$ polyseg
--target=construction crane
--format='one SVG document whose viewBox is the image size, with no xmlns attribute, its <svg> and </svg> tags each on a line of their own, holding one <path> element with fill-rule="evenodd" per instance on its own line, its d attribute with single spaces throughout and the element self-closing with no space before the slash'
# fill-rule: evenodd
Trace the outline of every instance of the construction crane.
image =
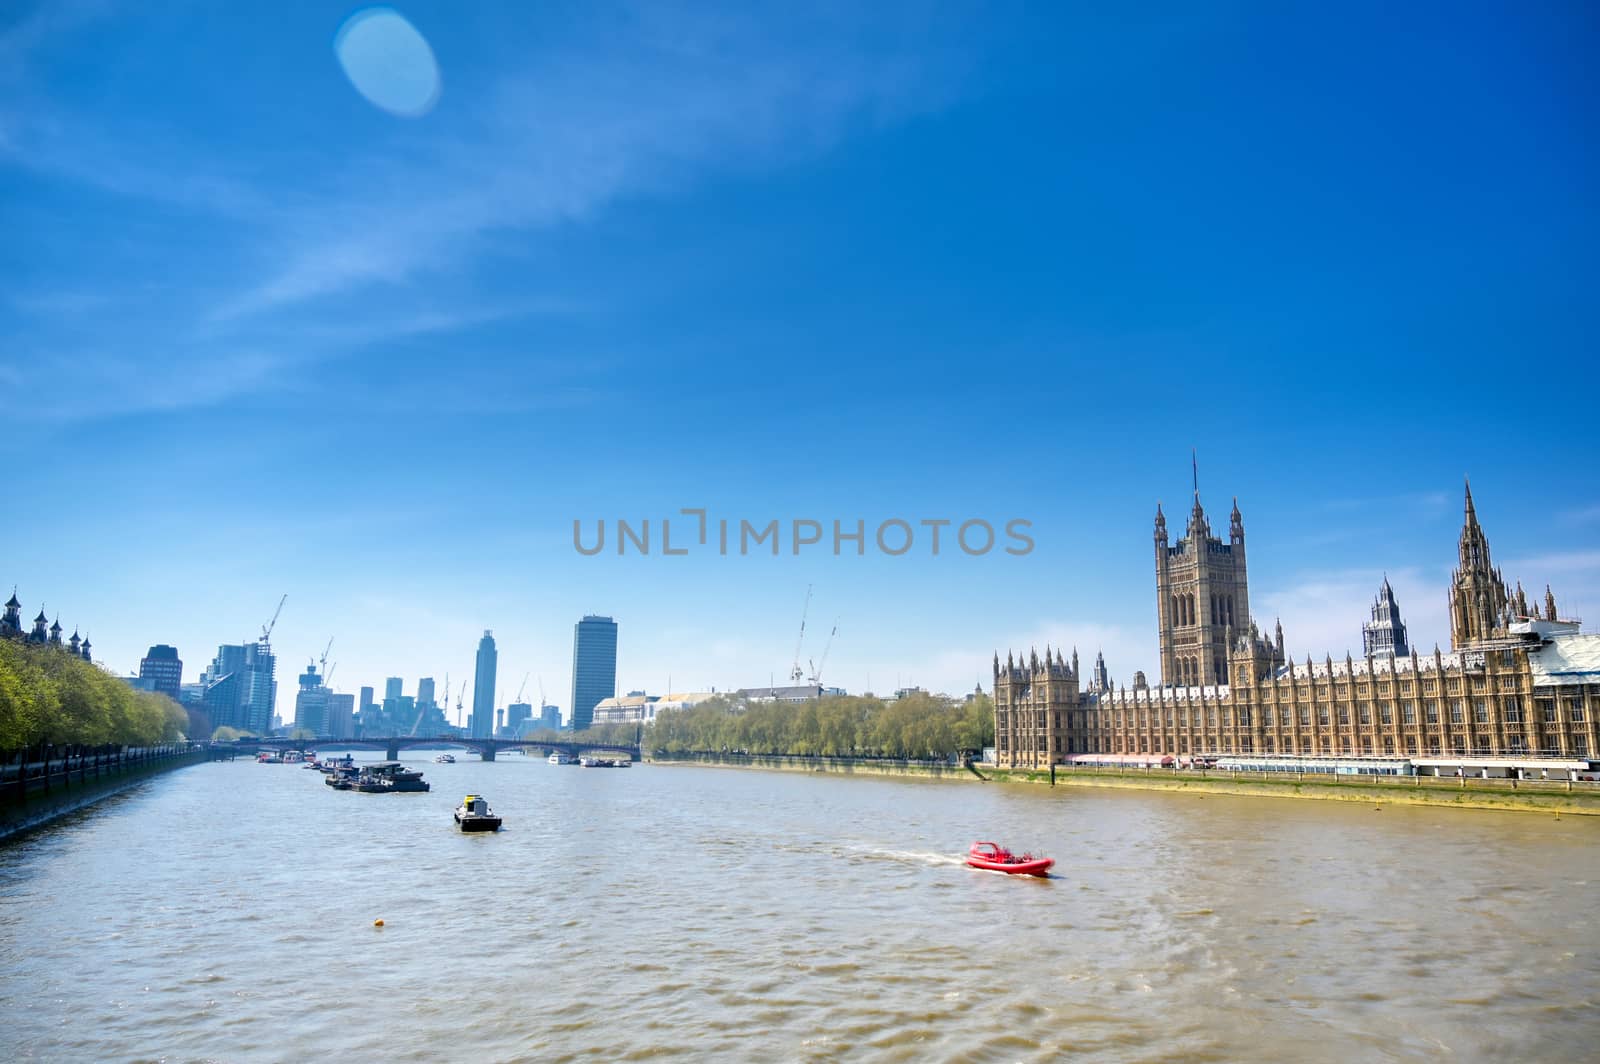
<svg viewBox="0 0 1600 1064">
<path fill-rule="evenodd" d="M 328 657 L 333 640 L 331 635 L 328 643 L 321 655 L 319 661 L 324 678 L 322 682 L 326 685 L 326 679 L 328 672 Z"/>
<path fill-rule="evenodd" d="M 524 693 L 528 679 L 531 675 L 531 671 L 526 673 L 520 686 L 516 697 L 513 701 L 514 704 L 522 703 Z"/>
<path fill-rule="evenodd" d="M 793 662 L 790 673 L 791 682 L 796 684 L 800 683 L 804 675 L 800 666 L 800 655 L 805 632 L 805 626 L 812 594 L 812 586 L 808 585 L 797 642 L 793 657 Z"/>
<path fill-rule="evenodd" d="M 262 629 L 262 633 L 259 641 L 262 646 L 268 646 L 270 643 L 270 636 L 275 626 L 287 597 L 286 592 L 280 599 L 280 601 L 271 619 Z"/>
<path fill-rule="evenodd" d="M 465 679 L 459 689 L 455 705 L 457 721 L 457 727 L 462 727 L 462 714 L 464 693 L 466 684 Z M 446 697 L 448 700 L 448 690 L 446 690 Z"/>
<path fill-rule="evenodd" d="M 335 662 L 327 666 L 323 675 L 323 684 L 331 690 L 330 680 L 333 673 L 339 663 Z"/>
<path fill-rule="evenodd" d="M 812 671 L 808 682 L 815 686 L 820 686 L 822 670 L 826 663 L 833 639 L 837 632 L 837 618 L 833 625 L 823 651 L 820 664 L 812 663 Z"/>
</svg>

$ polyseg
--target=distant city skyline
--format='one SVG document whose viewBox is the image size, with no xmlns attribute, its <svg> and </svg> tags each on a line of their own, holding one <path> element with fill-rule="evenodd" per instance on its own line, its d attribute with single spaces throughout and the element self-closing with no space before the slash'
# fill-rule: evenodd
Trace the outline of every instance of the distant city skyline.
<svg viewBox="0 0 1600 1064">
<path fill-rule="evenodd" d="M 1506 569 L 1558 589 L 1560 613 L 1600 619 L 1600 464 L 1583 397 L 1596 391 L 1597 85 L 1584 6 L 1088 9 L 1059 5 L 844 5 L 818 17 L 807 7 L 408 5 L 402 10 L 438 61 L 436 90 L 400 101 L 349 71 L 335 45 L 350 8 L 287 4 L 270 19 L 197 19 L 159 4 L 20 2 L 0 20 L 0 283 L 0 453 L 11 520 L 0 534 L 0 581 L 93 641 L 94 657 L 127 676 L 152 644 L 175 646 L 193 677 L 225 646 L 250 646 L 288 594 L 271 646 L 292 677 L 336 638 L 334 688 L 376 687 L 389 675 L 475 677 L 480 633 L 494 630 L 504 676 L 540 676 L 558 701 L 571 690 L 572 620 L 598 610 L 626 628 L 615 689 L 668 693 L 779 682 L 791 671 L 806 586 L 815 587 L 802 668 L 839 622 L 821 683 L 854 691 L 987 686 L 993 647 L 1075 647 L 1119 678 L 1156 673 L 1149 529 L 1158 501 L 1176 521 L 1189 507 L 1193 447 L 1208 513 L 1239 504 L 1250 526 L 1250 619 L 1283 625 L 1291 652 L 1358 653 L 1384 573 L 1419 652 L 1448 638 L 1444 604 L 1464 474 Z M 803 551 L 638 556 L 574 551 L 573 521 L 657 521 L 689 507 L 736 521 L 1030 521 L 1028 555 Z"/>
</svg>

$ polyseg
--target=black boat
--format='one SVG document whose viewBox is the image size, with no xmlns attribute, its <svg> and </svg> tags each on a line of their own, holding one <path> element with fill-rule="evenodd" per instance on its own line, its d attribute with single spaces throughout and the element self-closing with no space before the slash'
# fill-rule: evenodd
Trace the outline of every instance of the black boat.
<svg viewBox="0 0 1600 1064">
<path fill-rule="evenodd" d="M 486 799 L 481 796 L 468 794 L 454 812 L 454 819 L 462 832 L 499 831 L 503 819 L 491 812 Z"/>
<path fill-rule="evenodd" d="M 420 771 L 406 768 L 400 761 L 377 762 L 363 768 L 355 789 L 364 793 L 428 792 L 431 786 L 424 780 Z"/>
</svg>

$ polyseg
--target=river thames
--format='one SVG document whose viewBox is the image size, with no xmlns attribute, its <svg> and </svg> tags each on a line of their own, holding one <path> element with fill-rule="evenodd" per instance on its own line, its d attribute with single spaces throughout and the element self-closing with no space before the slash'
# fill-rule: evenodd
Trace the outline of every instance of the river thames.
<svg viewBox="0 0 1600 1064">
<path fill-rule="evenodd" d="M 219 762 L 175 771 L 0 847 L 1 1042 L 12 1060 L 272 1060 L 330 1056 L 362 1061 L 642 1059 L 1228 1061 L 1588 1058 L 1600 1033 L 1600 818 L 1372 805 L 652 766 L 610 772 L 554 766 L 513 754 L 440 766 L 416 752 L 434 791 L 416 796 L 339 793 L 301 766 Z M 963 867 L 961 854 L 980 837 L 1056 856 L 1051 880 L 1016 879 Z M 499 835 L 458 834 L 450 811 L 467 791 L 486 794 L 506 825 Z"/>
</svg>

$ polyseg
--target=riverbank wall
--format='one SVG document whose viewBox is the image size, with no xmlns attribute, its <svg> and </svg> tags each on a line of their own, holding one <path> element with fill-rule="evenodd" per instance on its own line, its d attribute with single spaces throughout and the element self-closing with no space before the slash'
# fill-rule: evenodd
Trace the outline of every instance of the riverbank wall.
<svg viewBox="0 0 1600 1064">
<path fill-rule="evenodd" d="M 34 749 L 0 757 L 0 841 L 38 827 L 126 789 L 154 775 L 207 761 L 206 749 L 194 743 L 172 743 L 147 747 L 55 748 Z"/>
<path fill-rule="evenodd" d="M 1212 794 L 1431 806 L 1600 816 L 1600 785 L 1578 782 L 1436 777 L 1357 777 L 1206 771 L 1066 769 L 1028 771 L 999 769 L 981 764 L 965 766 L 928 762 L 867 759 L 720 754 L 652 756 L 652 763 L 707 765 L 795 772 L 813 772 L 953 779 L 981 783 L 1176 791 L 1199 795 Z"/>
<path fill-rule="evenodd" d="M 840 774 L 876 776 L 913 776 L 929 778 L 955 778 L 978 779 L 962 766 L 948 763 L 884 758 L 857 758 L 703 753 L 699 754 L 653 754 L 646 759 L 654 764 L 688 764 L 792 772 L 824 772 Z"/>
</svg>

